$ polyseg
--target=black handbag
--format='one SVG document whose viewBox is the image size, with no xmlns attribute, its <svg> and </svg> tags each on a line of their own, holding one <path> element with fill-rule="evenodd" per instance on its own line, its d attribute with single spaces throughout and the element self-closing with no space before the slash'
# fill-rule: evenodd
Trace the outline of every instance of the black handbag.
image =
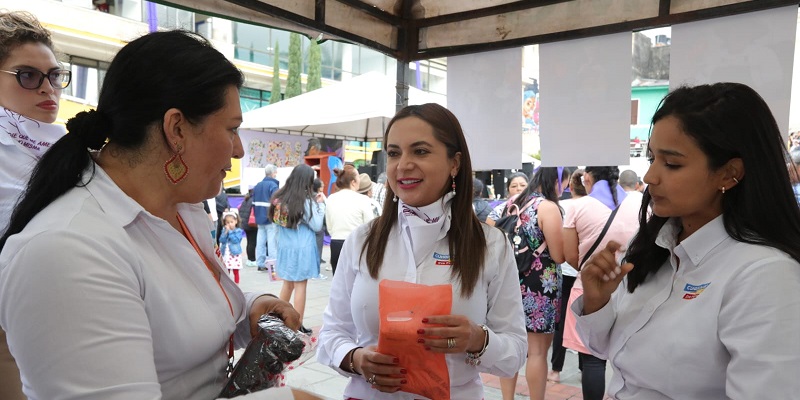
<svg viewBox="0 0 800 400">
<path fill-rule="evenodd" d="M 520 229 L 522 224 L 519 215 L 539 200 L 540 203 L 542 199 L 537 197 L 531 200 L 520 209 L 517 205 L 511 202 L 506 206 L 505 215 L 495 222 L 495 226 L 503 231 L 512 246 L 519 274 L 527 272 L 532 266 L 535 259 L 540 256 L 547 246 L 546 242 L 543 242 L 536 250 L 532 250 L 528 245 L 527 235 Z"/>
<path fill-rule="evenodd" d="M 584 264 L 593 253 L 596 249 L 600 243 L 607 232 L 616 214 L 619 209 L 618 205 L 612 212 L 609 217 L 603 229 L 591 247 L 581 261 L 577 269 L 579 272 Z"/>
</svg>

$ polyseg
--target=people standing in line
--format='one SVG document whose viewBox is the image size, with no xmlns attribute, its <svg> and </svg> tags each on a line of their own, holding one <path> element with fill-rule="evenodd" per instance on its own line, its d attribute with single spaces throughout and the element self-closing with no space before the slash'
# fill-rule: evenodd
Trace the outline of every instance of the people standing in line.
<svg viewBox="0 0 800 400">
<path fill-rule="evenodd" d="M 0 12 L 0 236 L 4 233 L 11 218 L 13 208 L 24 190 L 28 179 L 37 161 L 66 131 L 63 126 L 54 124 L 58 114 L 60 97 L 63 89 L 71 83 L 71 72 L 62 68 L 56 58 L 50 32 L 42 26 L 35 16 L 28 12 Z M 7 347 L 5 333 L 0 329 L 0 384 L 0 398 L 11 400 L 24 399 L 18 368 Z"/>
<path fill-rule="evenodd" d="M 528 184 L 529 177 L 523 172 L 515 172 L 509 176 L 506 182 L 506 187 L 507 199 L 510 199 L 525 190 Z M 495 226 L 495 221 L 502 217 L 508 203 L 509 202 L 503 202 L 495 207 L 489 214 L 485 222 L 491 226 Z"/>
<path fill-rule="evenodd" d="M 239 223 L 236 213 L 228 212 L 223 215 L 223 229 L 220 236 L 220 252 L 223 258 L 223 261 L 229 273 L 233 275 L 235 284 L 240 284 L 240 278 L 239 273 L 242 268 L 242 253 L 241 242 L 244 235 L 244 230 L 238 227 Z"/>
<path fill-rule="evenodd" d="M 335 275 L 341 251 L 346 238 L 360 226 L 374 219 L 375 215 L 370 200 L 365 196 L 358 193 L 360 184 L 359 175 L 355 167 L 349 164 L 340 169 L 335 169 L 334 173 L 337 177 L 335 183 L 338 190 L 327 199 L 327 211 L 325 217 L 327 227 L 331 237 L 330 248 L 331 254 L 330 261 L 334 276 Z"/>
<path fill-rule="evenodd" d="M 598 252 L 610 241 L 625 243 L 632 238 L 638 228 L 637 216 L 641 205 L 641 200 L 636 194 L 628 193 L 619 184 L 619 167 L 588 167 L 584 168 L 583 182 L 588 195 L 575 200 L 570 205 L 570 211 L 565 218 L 564 227 L 564 249 L 568 263 L 580 271 L 583 263 L 596 241 L 598 244 L 593 252 Z M 577 351 L 582 371 L 581 385 L 584 398 L 588 400 L 600 400 L 604 397 L 605 381 L 606 359 L 594 356 L 584 345 L 576 333 L 574 316 L 569 312 L 565 317 L 563 337 L 563 346 Z M 568 306 L 584 291 L 580 272 L 569 295 Z M 614 209 L 618 209 L 606 233 L 597 242 Z"/>
<path fill-rule="evenodd" d="M 566 349 L 563 345 L 563 341 L 568 299 L 577 276 L 578 272 L 570 263 L 565 261 L 561 264 L 562 276 L 560 310 L 560 318 L 553 336 L 551 355 L 551 369 L 548 373 L 547 380 L 558 383 L 560 382 L 560 372 L 562 371 L 566 355 Z M 572 209 L 572 204 L 575 200 L 587 195 L 586 189 L 583 183 L 584 169 L 577 169 L 570 175 L 569 188 L 569 192 L 572 198 L 559 200 L 559 205 L 562 209 L 564 213 L 564 221 L 568 219 Z M 579 369 L 581 369 L 580 362 Z"/>
<path fill-rule="evenodd" d="M 561 286 L 562 276 L 560 266 L 564 261 L 562 229 L 562 212 L 559 206 L 559 198 L 569 183 L 570 172 L 565 168 L 547 167 L 540 167 L 522 192 L 511 199 L 512 203 L 522 210 L 518 217 L 521 222 L 522 237 L 527 238 L 527 247 L 536 252 L 530 266 L 518 273 L 518 278 L 527 334 L 527 358 L 525 375 L 531 399 L 544 400 L 548 372 L 547 353 L 552 341 L 556 326 L 560 319 Z M 501 392 L 505 400 L 513 400 L 518 374 L 510 378 L 500 378 Z"/>
<path fill-rule="evenodd" d="M 373 213 L 374 217 L 379 217 L 381 213 L 381 209 L 379 203 L 372 199 L 374 184 L 369 175 L 365 173 L 361 173 L 359 176 L 359 186 L 357 192 L 365 196 L 369 199 Z"/>
<path fill-rule="evenodd" d="M 251 267 L 256 266 L 256 254 L 257 234 L 258 230 L 257 226 L 252 226 L 249 222 L 251 214 L 253 211 L 253 186 L 250 186 L 243 200 L 238 209 L 240 220 L 240 228 L 245 232 L 247 244 L 246 245 L 246 258 L 245 265 Z"/>
<path fill-rule="evenodd" d="M 220 243 L 220 237 L 224 224 L 223 219 L 223 215 L 230 210 L 230 207 L 227 194 L 223 185 L 221 183 L 219 193 L 214 197 L 217 217 L 216 221 L 216 225 L 215 240 L 218 246 Z"/>
<path fill-rule="evenodd" d="M 786 166 L 788 156 L 780 130 L 766 102 L 752 89 L 736 82 L 677 88 L 666 96 L 653 117 L 648 153 L 651 164 L 643 180 L 648 184 L 644 200 L 653 212 L 642 206 L 639 217 L 639 229 L 619 263 L 614 255 L 624 244 L 610 243 L 587 262 L 582 273 L 585 294 L 572 305 L 571 312 L 578 316 L 578 330 L 591 352 L 609 358 L 614 372 L 607 392 L 614 399 L 796 399 L 800 390 L 800 340 L 800 246 L 800 210 L 793 195 Z"/>
<path fill-rule="evenodd" d="M 275 229 L 270 218 L 270 204 L 272 196 L 279 188 L 279 182 L 276 178 L 277 174 L 277 167 L 272 164 L 268 164 L 265 168 L 265 178 L 254 187 L 253 194 L 253 204 L 257 226 L 256 264 L 259 271 L 267 271 L 266 262 L 267 258 L 273 259 L 276 257 L 277 245 L 275 241 Z"/>
<path fill-rule="evenodd" d="M 315 172 L 309 165 L 301 164 L 293 169 L 284 186 L 272 195 L 270 219 L 276 227 L 275 240 L 277 244 L 275 273 L 284 281 L 279 297 L 287 302 L 292 298 L 292 303 L 300 315 L 300 320 L 303 321 L 307 291 L 307 280 L 318 277 L 320 260 L 317 250 L 316 233 L 322 229 L 326 211 L 325 194 L 313 190 Z M 311 330 L 301 325 L 301 330 L 310 335 Z"/>
<path fill-rule="evenodd" d="M 258 328 L 258 319 L 262 314 L 277 313 L 292 329 L 300 326 L 299 315 L 288 303 L 261 293 L 242 293 L 216 257 L 207 216 L 199 202 L 216 194 L 233 158 L 242 158 L 244 151 L 237 132 L 242 120 L 238 91 L 244 80 L 240 71 L 202 36 L 184 31 L 160 31 L 132 40 L 116 54 L 106 73 L 96 110 L 80 113 L 67 122 L 69 133 L 57 141 L 36 165 L 22 201 L 16 206 L 6 233 L 0 239 L 0 325 L 7 329 L 9 346 L 20 367 L 25 395 L 32 400 L 47 399 L 152 398 L 197 400 L 215 398 L 227 379 L 225 371 L 234 347 L 244 347 Z M 289 389 L 279 388 L 247 396 L 252 399 L 293 398 Z"/>
<path fill-rule="evenodd" d="M 476 178 L 473 178 L 473 195 L 472 206 L 475 213 L 477 217 L 480 221 L 485 221 L 492 209 L 488 201 L 482 198 L 482 193 L 484 189 L 484 185 L 483 182 Z"/>
<path fill-rule="evenodd" d="M 511 377 L 522 367 L 525 355 L 524 321 L 514 258 L 503 233 L 480 223 L 471 208 L 472 192 L 471 160 L 464 135 L 458 120 L 451 112 L 436 103 L 405 107 L 390 121 L 383 139 L 387 153 L 387 197 L 381 217 L 356 229 L 345 241 L 319 337 L 318 361 L 351 379 L 343 393 L 344 398 L 372 399 L 413 398 L 409 393 L 398 393 L 406 376 L 401 354 L 381 354 L 376 352 L 379 334 L 378 283 L 385 279 L 432 285 L 453 284 L 452 315 L 428 316 L 419 327 L 417 345 L 434 354 L 445 353 L 450 379 L 450 394 L 453 399 L 479 399 L 483 397 L 483 387 L 479 372 Z"/>
</svg>

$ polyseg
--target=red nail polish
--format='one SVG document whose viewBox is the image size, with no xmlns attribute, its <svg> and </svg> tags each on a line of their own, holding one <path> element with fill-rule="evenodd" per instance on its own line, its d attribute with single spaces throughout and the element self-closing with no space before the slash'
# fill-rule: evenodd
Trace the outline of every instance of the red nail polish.
<svg viewBox="0 0 800 400">
<path fill-rule="evenodd" d="M 416 340 L 418 341 L 416 342 L 421 343 L 425 343 L 425 340 L 421 338 L 420 338 Z"/>
<path fill-rule="evenodd" d="M 425 332 L 425 330 L 423 329 L 418 329 L 417 332 L 419 334 L 424 334 Z"/>
<path fill-rule="evenodd" d="M 393 363 L 398 364 L 399 362 L 399 358 L 394 358 L 393 361 Z"/>
<path fill-rule="evenodd" d="M 407 384 L 407 380 L 401 380 L 401 384 Z"/>
<path fill-rule="evenodd" d="M 401 369 L 400 373 L 401 371 L 401 375 L 402 373 L 403 375 L 407 374 L 407 370 L 405 369 Z"/>
<path fill-rule="evenodd" d="M 422 321 L 423 323 L 427 323 L 428 322 L 428 318 L 423 318 Z"/>
</svg>

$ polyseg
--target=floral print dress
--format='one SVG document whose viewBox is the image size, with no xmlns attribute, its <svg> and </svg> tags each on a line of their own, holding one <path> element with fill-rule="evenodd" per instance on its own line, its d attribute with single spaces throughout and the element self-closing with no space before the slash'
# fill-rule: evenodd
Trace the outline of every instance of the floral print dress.
<svg viewBox="0 0 800 400">
<path fill-rule="evenodd" d="M 520 287 L 527 331 L 537 333 L 553 333 L 560 318 L 560 304 L 562 300 L 561 288 L 562 284 L 562 274 L 560 266 L 552 260 L 547 247 L 540 256 L 534 259 L 530 269 L 519 274 Z M 534 206 L 530 207 L 519 216 L 522 222 L 521 228 L 529 241 L 529 248 L 536 249 L 545 241 L 544 235 L 538 225 L 538 205 L 542 203 L 537 201 Z M 535 197 L 543 197 L 541 193 L 533 192 L 525 201 L 529 201 Z"/>
</svg>

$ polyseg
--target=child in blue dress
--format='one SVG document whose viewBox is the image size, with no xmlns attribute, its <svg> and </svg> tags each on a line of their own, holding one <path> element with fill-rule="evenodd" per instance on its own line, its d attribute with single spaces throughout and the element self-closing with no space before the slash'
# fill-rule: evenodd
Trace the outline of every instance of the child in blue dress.
<svg viewBox="0 0 800 400">
<path fill-rule="evenodd" d="M 238 227 L 239 223 L 238 218 L 235 213 L 224 214 L 223 221 L 223 228 L 220 237 L 220 254 L 223 256 L 223 260 L 229 273 L 233 275 L 235 283 L 240 283 L 239 272 L 242 268 L 242 249 L 241 245 L 242 239 L 245 234 L 244 230 Z"/>
</svg>

